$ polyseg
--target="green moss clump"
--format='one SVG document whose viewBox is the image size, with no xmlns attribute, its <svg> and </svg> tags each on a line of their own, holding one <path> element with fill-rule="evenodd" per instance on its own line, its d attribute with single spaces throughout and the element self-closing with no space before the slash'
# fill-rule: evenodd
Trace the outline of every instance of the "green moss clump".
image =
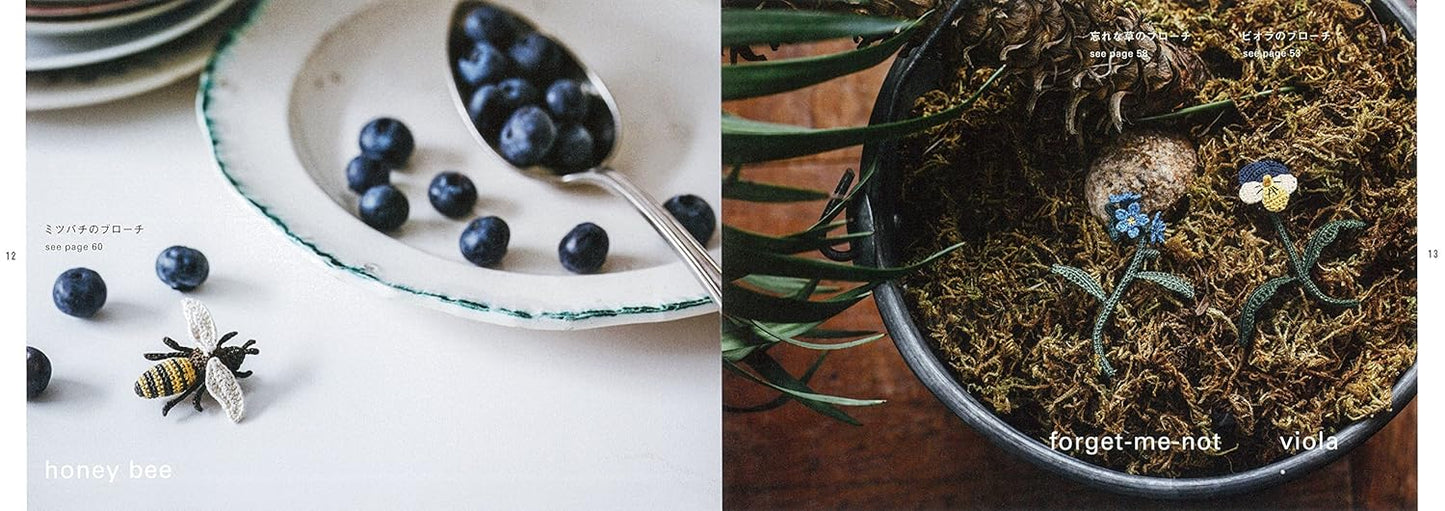
<svg viewBox="0 0 1445 511">
<path fill-rule="evenodd" d="M 918 325 L 969 391 L 1019 429 L 1044 441 L 1053 430 L 1066 435 L 1221 435 L 1224 452 L 1121 450 L 1077 457 L 1138 475 L 1193 476 L 1242 471 L 1288 456 L 1278 438 L 1334 431 L 1355 420 L 1387 412 L 1393 383 L 1416 361 L 1416 271 L 1415 46 L 1398 27 L 1381 27 L 1360 3 L 1347 0 L 1299 1 L 1242 1 L 1229 7 L 1148 0 L 1136 4 L 1162 29 L 1189 33 L 1214 75 L 1196 98 L 1201 104 L 1288 85 L 1303 86 L 1306 92 L 1261 98 L 1179 124 L 1197 142 L 1203 171 L 1179 206 L 1166 213 L 1172 228 L 1158 267 L 1193 281 L 1199 298 L 1188 304 L 1153 286 L 1134 287 L 1104 337 L 1109 359 L 1120 372 L 1111 382 L 1099 376 L 1088 334 L 1094 308 L 1093 300 L 1048 271 L 1054 262 L 1084 268 L 1111 287 L 1129 250 L 1110 241 L 1103 226 L 1084 209 L 1084 171 L 1104 137 L 1080 140 L 1064 135 L 1062 122 L 1042 103 L 1032 116 L 1023 110 L 1024 90 L 996 89 L 979 102 L 966 117 L 904 143 L 903 214 L 907 253 L 916 258 L 962 241 L 966 246 L 903 281 Z M 1327 310 L 1291 286 L 1261 321 L 1253 350 L 1239 348 L 1235 324 L 1244 296 L 1267 279 L 1288 273 L 1286 254 L 1260 209 L 1240 203 L 1234 174 L 1240 165 L 1266 156 L 1291 165 L 1301 185 L 1283 215 L 1296 241 L 1331 219 L 1360 218 L 1370 224 L 1363 232 L 1339 241 L 1322 259 L 1314 274 L 1325 293 L 1361 299 L 1359 309 Z M 1256 44 L 1239 40 L 1241 31 L 1268 29 L 1331 33 L 1328 38 L 1258 48 L 1299 48 L 1301 56 L 1264 60 L 1243 55 Z M 919 100 L 920 112 L 937 111 L 969 94 L 989 70 L 965 70 L 954 84 Z"/>
</svg>

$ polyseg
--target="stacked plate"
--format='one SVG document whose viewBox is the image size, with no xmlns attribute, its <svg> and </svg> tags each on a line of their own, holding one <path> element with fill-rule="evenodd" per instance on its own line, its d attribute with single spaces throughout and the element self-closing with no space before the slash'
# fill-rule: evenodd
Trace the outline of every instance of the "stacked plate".
<svg viewBox="0 0 1445 511">
<path fill-rule="evenodd" d="M 26 0 L 26 42 L 27 110 L 40 110 L 64 108 L 107 102 L 159 88 L 196 73 L 204 66 L 220 39 L 246 16 L 256 0 Z"/>
</svg>

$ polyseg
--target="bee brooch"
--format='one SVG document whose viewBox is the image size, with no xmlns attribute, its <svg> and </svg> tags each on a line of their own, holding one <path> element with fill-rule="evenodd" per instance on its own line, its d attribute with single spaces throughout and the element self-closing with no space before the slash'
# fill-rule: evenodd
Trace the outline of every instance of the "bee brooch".
<svg viewBox="0 0 1445 511">
<path fill-rule="evenodd" d="M 209 310 L 199 301 L 187 297 L 181 304 L 191 335 L 198 347 L 186 348 L 169 337 L 163 338 L 164 344 L 175 351 L 168 353 L 144 353 L 146 360 L 160 361 L 141 375 L 134 384 L 134 391 L 138 396 L 148 399 L 177 396 L 163 405 L 162 416 L 168 414 L 169 410 L 194 392 L 193 406 L 198 412 L 203 411 L 200 401 L 203 393 L 197 390 L 204 384 L 208 392 L 221 406 L 233 422 L 239 422 L 244 416 L 244 398 L 237 378 L 251 377 L 251 371 L 238 371 L 246 356 L 258 354 L 259 350 L 251 347 L 257 341 L 249 340 L 241 346 L 222 346 L 238 333 L 230 332 L 217 339 L 217 331 Z"/>
</svg>

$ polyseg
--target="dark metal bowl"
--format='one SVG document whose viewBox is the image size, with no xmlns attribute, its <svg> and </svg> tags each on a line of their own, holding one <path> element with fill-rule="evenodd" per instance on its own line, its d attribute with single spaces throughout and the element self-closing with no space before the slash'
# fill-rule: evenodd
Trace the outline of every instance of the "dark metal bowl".
<svg viewBox="0 0 1445 511">
<path fill-rule="evenodd" d="M 901 355 L 917 376 L 946 406 L 999 447 L 1062 476 L 1106 491 L 1151 498 L 1186 499 L 1217 497 L 1256 490 L 1284 483 L 1339 459 L 1387 424 L 1416 395 L 1417 367 L 1413 365 L 1393 387 L 1390 411 L 1346 426 L 1334 435 L 1340 444 L 1337 450 L 1314 449 L 1248 471 L 1207 477 L 1171 478 L 1135 475 L 1091 464 L 1054 450 L 1015 429 L 969 393 L 934 352 L 917 327 L 903 295 L 895 281 L 877 288 L 875 297 L 882 318 Z M 898 145 L 892 141 L 864 146 L 861 167 L 875 171 L 862 197 L 849 210 L 849 229 L 855 232 L 871 231 L 875 234 L 858 245 L 859 265 L 890 267 L 901 265 L 900 217 L 898 212 L 900 181 Z M 907 118 L 915 99 L 942 83 L 946 70 L 932 46 L 935 38 L 931 38 L 896 61 L 881 88 L 871 119 L 874 124 Z M 1376 1 L 1376 12 L 1403 25 L 1412 38 L 1415 32 L 1414 11 L 1408 0 Z"/>
</svg>

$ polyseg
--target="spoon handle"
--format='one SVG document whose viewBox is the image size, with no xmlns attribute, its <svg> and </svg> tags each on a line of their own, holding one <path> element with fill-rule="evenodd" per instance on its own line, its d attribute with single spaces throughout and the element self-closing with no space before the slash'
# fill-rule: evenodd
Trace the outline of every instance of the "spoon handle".
<svg viewBox="0 0 1445 511">
<path fill-rule="evenodd" d="M 684 261 L 715 303 L 721 305 L 722 301 L 720 266 L 685 228 L 651 196 L 637 187 L 621 173 L 606 167 L 579 174 L 621 196 L 634 206 Z"/>
</svg>

